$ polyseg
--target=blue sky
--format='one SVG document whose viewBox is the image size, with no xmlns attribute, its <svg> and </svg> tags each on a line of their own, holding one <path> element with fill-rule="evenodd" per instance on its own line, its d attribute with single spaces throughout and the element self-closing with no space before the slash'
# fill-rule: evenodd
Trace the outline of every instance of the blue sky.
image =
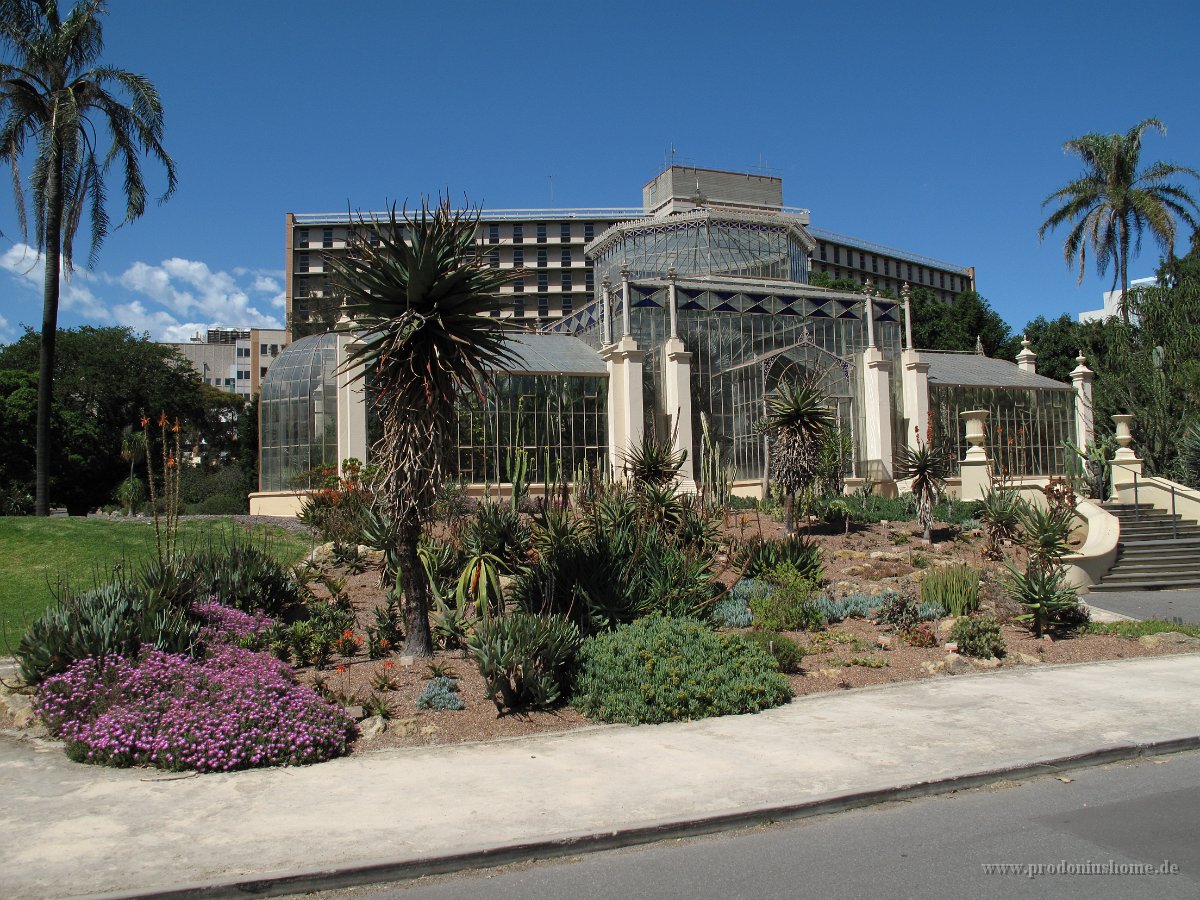
<svg viewBox="0 0 1200 900">
<path fill-rule="evenodd" d="M 969 3 L 643 2 L 577 3 L 383 2 L 109 0 L 104 61 L 148 75 L 159 88 L 167 111 L 166 145 L 179 166 L 177 196 L 109 236 L 94 270 L 78 272 L 65 292 L 60 325 L 125 323 L 161 338 L 184 339 L 198 327 L 281 323 L 285 213 L 369 209 L 442 189 L 492 207 L 633 206 L 672 148 L 689 164 L 742 170 L 762 165 L 784 178 L 785 204 L 811 208 L 813 225 L 977 268 L 979 289 L 1016 329 L 1032 317 L 1095 308 L 1111 280 L 1089 271 L 1081 288 L 1062 260 L 1060 236 L 1037 242 L 1041 199 L 1080 172 L 1060 145 L 1086 131 L 1123 131 L 1147 115 L 1163 119 L 1169 134 L 1148 136 L 1143 155 L 1200 168 L 1200 122 L 1193 67 L 1200 6 L 1173 0 L 1139 8 L 1116 2 Z M 0 342 L 40 322 L 40 271 L 24 250 L 9 194 L 0 197 Z M 1148 241 L 1130 275 L 1152 274 L 1159 250 Z"/>
</svg>

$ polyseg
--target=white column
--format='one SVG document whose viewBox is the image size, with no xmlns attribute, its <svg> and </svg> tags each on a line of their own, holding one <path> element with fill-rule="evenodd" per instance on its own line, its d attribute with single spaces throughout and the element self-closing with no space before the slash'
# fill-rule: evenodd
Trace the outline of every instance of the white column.
<svg viewBox="0 0 1200 900">
<path fill-rule="evenodd" d="M 912 322 L 910 298 L 910 289 L 908 283 L 904 282 L 901 290 L 901 294 L 903 305 L 905 328 L 905 350 L 914 350 L 912 331 Z"/>
<path fill-rule="evenodd" d="M 920 444 L 927 440 L 926 430 L 928 426 L 930 409 L 928 379 L 929 363 L 922 360 L 918 351 L 910 348 L 903 351 L 901 355 L 902 373 L 902 392 L 904 407 L 903 413 L 907 423 L 906 444 L 911 450 L 916 450 Z"/>
<path fill-rule="evenodd" d="M 631 293 L 629 279 L 629 271 L 626 266 L 622 266 L 621 273 L 622 319 L 622 338 L 631 336 Z"/>
<path fill-rule="evenodd" d="M 1037 354 L 1030 349 L 1032 343 L 1024 335 L 1022 341 L 1022 349 L 1018 354 L 1016 360 L 1019 369 L 1032 374 L 1036 374 L 1036 364 Z"/>
<path fill-rule="evenodd" d="M 892 427 L 889 384 L 889 365 L 882 352 L 877 347 L 870 347 L 862 353 L 862 365 L 864 382 L 863 401 L 864 406 L 866 473 L 873 481 L 889 487 L 894 480 L 892 453 Z"/>
<path fill-rule="evenodd" d="M 686 455 L 678 479 L 680 489 L 687 493 L 696 493 L 692 413 L 690 367 L 692 356 L 678 336 L 676 310 L 676 274 L 673 268 L 668 271 L 668 286 L 667 299 L 669 311 L 670 335 L 664 344 L 663 387 L 666 410 L 670 424 L 674 452 L 684 451 Z"/>
<path fill-rule="evenodd" d="M 986 436 L 986 421 L 989 415 L 989 410 L 970 410 L 959 413 L 966 425 L 966 436 L 969 446 L 964 458 L 960 463 L 961 489 L 960 499 L 964 501 L 981 500 L 991 490 L 990 463 L 984 444 Z"/>
<path fill-rule="evenodd" d="M 343 369 L 350 352 L 361 345 L 356 334 L 348 332 L 342 332 L 337 334 L 336 353 L 339 369 L 336 376 L 337 394 L 337 425 L 338 467 L 340 473 L 343 460 L 350 458 L 356 458 L 364 463 L 368 462 L 367 427 L 367 398 L 365 394 L 365 381 L 360 377 L 362 366 Z"/>
<path fill-rule="evenodd" d="M 1094 442 L 1094 423 L 1093 384 L 1095 373 L 1086 366 L 1086 358 L 1081 351 L 1076 358 L 1077 366 L 1070 374 L 1075 391 L 1075 405 L 1076 443 L 1080 450 L 1084 450 Z"/>
<path fill-rule="evenodd" d="M 611 301 L 611 282 L 606 274 L 602 281 L 601 295 L 602 299 L 601 308 L 601 342 L 603 346 L 612 342 Z"/>
</svg>

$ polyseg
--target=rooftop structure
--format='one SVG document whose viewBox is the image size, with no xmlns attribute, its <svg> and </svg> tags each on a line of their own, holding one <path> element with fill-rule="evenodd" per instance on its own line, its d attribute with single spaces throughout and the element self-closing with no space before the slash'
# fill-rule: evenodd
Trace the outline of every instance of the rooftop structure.
<svg viewBox="0 0 1200 900">
<path fill-rule="evenodd" d="M 209 329 L 203 337 L 197 332 L 189 342 L 164 342 L 189 361 L 204 383 L 248 399 L 258 392 L 261 381 L 270 366 L 288 344 L 287 332 L 280 329 Z"/>
</svg>

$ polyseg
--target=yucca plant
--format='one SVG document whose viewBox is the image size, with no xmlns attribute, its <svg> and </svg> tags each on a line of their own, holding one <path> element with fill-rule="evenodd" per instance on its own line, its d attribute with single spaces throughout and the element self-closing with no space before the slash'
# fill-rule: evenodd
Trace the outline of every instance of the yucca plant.
<svg viewBox="0 0 1200 900">
<path fill-rule="evenodd" d="M 349 253 L 328 255 L 327 263 L 334 273 L 333 287 L 359 322 L 369 326 L 349 356 L 347 368 L 363 378 L 370 376 L 371 399 L 382 425 L 382 437 L 374 449 L 382 480 L 382 503 L 395 528 L 397 564 L 403 577 L 406 654 L 425 657 L 433 653 L 429 624 L 430 595 L 428 579 L 417 555 L 423 523 L 431 516 L 438 485 L 448 476 L 449 448 L 456 427 L 456 402 L 472 392 L 481 398 L 494 373 L 515 362 L 497 318 L 488 315 L 498 309 L 498 289 L 521 271 L 488 268 L 474 243 L 479 212 L 455 212 L 444 198 L 433 207 L 423 198 L 419 213 L 398 215 L 394 204 L 384 219 L 359 217 L 353 226 Z"/>
<path fill-rule="evenodd" d="M 826 430 L 834 425 L 834 418 L 829 406 L 829 398 L 813 380 L 797 383 L 781 382 L 776 393 L 769 397 L 763 427 L 772 438 L 770 458 L 771 476 L 784 493 L 785 533 L 791 534 L 794 526 L 795 493 L 813 486 L 820 474 L 819 457 L 820 443 Z"/>
<path fill-rule="evenodd" d="M 895 474 L 898 479 L 912 479 L 911 492 L 916 504 L 918 526 L 923 530 L 924 539 L 928 544 L 932 539 L 933 511 L 938 497 L 944 488 L 946 480 L 953 472 L 953 459 L 948 449 L 941 445 L 920 441 L 915 449 L 905 445 L 900 447 L 896 453 Z"/>
<path fill-rule="evenodd" d="M 1200 488 L 1200 422 L 1194 422 L 1185 431 L 1179 443 L 1179 464 L 1181 480 L 1190 487 Z"/>
</svg>

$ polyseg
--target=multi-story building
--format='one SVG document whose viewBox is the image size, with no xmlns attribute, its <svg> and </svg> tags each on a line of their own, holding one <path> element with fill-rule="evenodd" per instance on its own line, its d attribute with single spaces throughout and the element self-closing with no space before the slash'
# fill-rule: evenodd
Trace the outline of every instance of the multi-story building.
<svg viewBox="0 0 1200 900">
<path fill-rule="evenodd" d="M 189 342 L 166 342 L 192 364 L 205 384 L 248 398 L 258 392 L 260 383 L 272 363 L 289 343 L 286 331 L 277 329 L 244 329 L 219 328 L 208 330 L 203 336 L 197 332 Z"/>
<path fill-rule="evenodd" d="M 643 187 L 642 208 L 546 209 L 483 210 L 476 237 L 489 266 L 522 271 L 522 275 L 504 288 L 501 316 L 527 321 L 531 327 L 542 327 L 591 303 L 596 297 L 596 274 L 584 248 L 609 227 L 623 221 L 673 214 L 700 207 L 772 211 L 804 227 L 816 242 L 805 270 L 794 280 L 807 281 L 810 272 L 821 272 L 836 280 L 849 279 L 862 284 L 870 279 L 878 289 L 897 296 L 903 283 L 930 290 L 941 299 L 948 301 L 962 291 L 975 289 L 974 267 L 954 264 L 811 227 L 809 210 L 783 207 L 781 178 L 672 165 Z M 310 333 L 329 330 L 338 315 L 331 301 L 327 255 L 345 251 L 351 226 L 345 214 L 286 214 L 286 303 L 289 333 Z"/>
</svg>

